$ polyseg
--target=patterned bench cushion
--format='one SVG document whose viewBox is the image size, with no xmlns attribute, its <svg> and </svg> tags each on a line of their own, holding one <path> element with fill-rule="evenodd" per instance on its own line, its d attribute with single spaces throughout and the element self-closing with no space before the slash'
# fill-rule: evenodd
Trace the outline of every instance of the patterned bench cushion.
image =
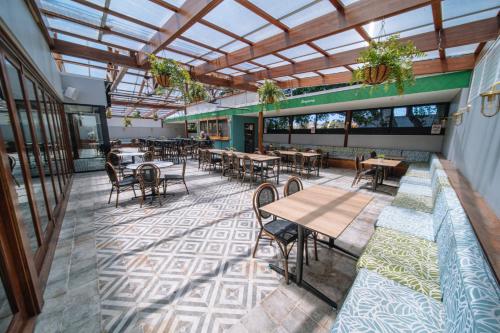
<svg viewBox="0 0 500 333">
<path fill-rule="evenodd" d="M 433 200 L 432 196 L 426 195 L 416 195 L 410 192 L 410 193 L 403 191 L 399 191 L 392 202 L 393 206 L 401 207 L 411 209 L 428 213 L 431 213 L 433 209 Z M 412 185 L 410 184 L 402 184 L 405 185 Z M 418 186 L 417 184 L 412 186 Z M 428 193 L 423 192 L 427 195 Z"/>
<path fill-rule="evenodd" d="M 433 241 L 435 241 L 433 225 L 433 218 L 432 214 L 416 211 L 411 209 L 393 206 L 385 206 L 378 218 L 376 225 L 378 227 L 384 227 L 417 237 Z"/>
<path fill-rule="evenodd" d="M 357 269 L 365 268 L 376 272 L 399 283 L 433 298 L 439 301 L 441 300 L 441 292 L 439 284 L 439 275 L 437 245 L 432 242 L 414 237 L 390 229 L 378 227 L 375 232 L 357 263 Z"/>
<path fill-rule="evenodd" d="M 331 332 L 336 333 L 359 332 L 417 332 L 421 333 L 432 332 L 443 332 L 444 313 L 442 304 L 435 300 L 366 269 L 361 269 L 358 274 L 340 311 Z"/>
<path fill-rule="evenodd" d="M 402 177 L 400 181 L 401 184 L 405 183 L 418 185 L 429 186 L 430 188 L 431 184 L 431 178 L 422 177 L 410 176 L 406 175 Z"/>
<path fill-rule="evenodd" d="M 459 207 L 450 211 L 446 217 L 438 234 L 439 262 L 441 273 L 440 279 L 443 295 L 443 303 L 446 315 L 445 324 L 447 332 L 500 332 L 500 287 L 487 261 L 463 209 Z"/>
</svg>

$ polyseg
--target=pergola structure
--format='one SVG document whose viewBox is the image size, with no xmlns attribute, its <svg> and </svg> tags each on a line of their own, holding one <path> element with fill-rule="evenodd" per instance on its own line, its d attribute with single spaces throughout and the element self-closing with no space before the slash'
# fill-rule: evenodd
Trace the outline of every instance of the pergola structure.
<svg viewBox="0 0 500 333">
<path fill-rule="evenodd" d="M 148 72 L 147 54 L 151 53 L 178 61 L 186 66 L 195 80 L 211 86 L 226 87 L 239 91 L 254 91 L 263 79 L 274 79 L 284 89 L 350 82 L 352 70 L 358 67 L 357 58 L 370 40 L 386 37 L 398 33 L 403 40 L 411 40 L 421 50 L 428 54 L 422 59 L 415 59 L 414 70 L 417 75 L 472 69 L 476 58 L 487 41 L 497 38 L 499 29 L 498 6 L 494 1 L 476 1 L 472 3 L 456 0 L 329 0 L 298 0 L 290 1 L 240 0 L 30 0 L 32 8 L 36 10 L 60 70 L 104 78 L 111 82 L 113 114 L 127 115 L 137 109 L 146 117 L 156 110 L 163 119 L 184 107 L 177 91 L 172 91 L 161 97 L 154 96 L 154 86 Z"/>
</svg>

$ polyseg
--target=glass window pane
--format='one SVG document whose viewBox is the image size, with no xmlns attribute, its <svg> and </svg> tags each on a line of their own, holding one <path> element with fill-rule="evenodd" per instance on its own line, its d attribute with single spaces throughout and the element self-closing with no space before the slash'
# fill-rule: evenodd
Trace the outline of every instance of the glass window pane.
<svg viewBox="0 0 500 333">
<path fill-rule="evenodd" d="M 270 118 L 265 118 L 265 129 L 266 133 L 288 133 L 289 129 L 289 117 L 272 117 Z"/>
<path fill-rule="evenodd" d="M 62 164 L 62 157 L 59 140 L 58 136 L 57 129 L 53 115 L 53 106 L 50 97 L 46 94 L 47 112 L 46 116 L 48 120 L 49 126 L 52 136 L 52 141 L 54 153 L 54 162 L 56 166 L 56 170 L 57 170 L 60 182 L 60 188 L 61 194 L 65 183 L 64 172 Z"/>
<path fill-rule="evenodd" d="M 351 129 L 373 128 L 388 128 L 390 123 L 391 113 L 391 109 L 372 109 L 370 110 L 353 111 L 352 117 Z"/>
<path fill-rule="evenodd" d="M 111 0 L 110 9 L 127 15 L 132 17 L 149 23 L 159 27 L 163 25 L 173 14 L 173 12 L 151 1 L 123 0 Z"/>
<path fill-rule="evenodd" d="M 347 30 L 349 31 L 342 32 L 314 41 L 315 44 L 322 48 L 326 50 L 340 47 L 363 41 L 363 38 L 354 30 Z"/>
<path fill-rule="evenodd" d="M 246 35 L 245 38 L 246 38 L 254 43 L 265 39 L 275 35 L 279 33 L 284 32 L 281 29 L 271 24 L 267 24 L 267 25 L 250 34 Z"/>
<path fill-rule="evenodd" d="M 23 158 L 19 154 L 21 145 L 25 147 L 27 161 L 25 161 L 29 170 L 36 173 L 36 164 L 33 152 L 33 143 L 28 122 L 18 71 L 9 61 L 5 61 L 9 82 L 11 86 L 11 91 L 17 108 L 16 112 L 20 122 L 22 142 L 16 142 L 14 135 L 14 128 L 12 128 L 14 121 L 6 108 L 1 110 L 4 115 L 1 119 L 1 125 L 3 137 L 6 146 L 13 178 L 18 198 L 19 209 L 31 249 L 35 252 L 41 242 L 37 235 L 35 226 L 38 224 L 34 214 L 40 207 L 41 217 L 46 216 L 45 212 L 43 195 L 41 196 L 32 189 L 28 184 L 28 177 L 34 177 L 30 174 L 24 174 L 21 165 Z M 28 197 L 29 192 L 34 193 L 35 202 L 31 202 Z M 30 180 L 35 184 L 39 181 L 34 178 Z M 6 98 L 2 93 L 2 101 Z"/>
<path fill-rule="evenodd" d="M 58 194 L 62 192 L 62 186 L 61 173 L 59 165 L 57 161 L 59 157 L 56 149 L 57 145 L 55 138 L 55 135 L 53 131 L 52 118 L 50 115 L 50 104 L 47 95 L 42 93 L 43 105 L 45 106 L 42 108 L 43 114 L 44 126 L 49 148 L 50 153 L 51 167 L 53 174 L 57 180 L 57 192 Z"/>
<path fill-rule="evenodd" d="M 366 31 L 372 38 L 401 32 L 405 30 L 414 29 L 421 26 L 425 26 L 433 23 L 433 19 L 431 6 L 426 6 L 421 8 L 414 10 L 379 21 L 375 21 L 363 26 Z"/>
<path fill-rule="evenodd" d="M 444 107 L 440 105 L 419 105 L 421 106 L 402 107 L 394 108 L 393 113 L 393 117 L 392 126 L 402 128 L 428 128 L 432 126 L 440 117 L 444 116 Z"/>
<path fill-rule="evenodd" d="M 346 118 L 346 112 L 336 112 L 332 113 L 325 113 L 317 114 L 316 125 L 316 133 L 329 132 L 333 132 L 337 131 L 339 132 L 343 132 L 345 124 Z"/>
<path fill-rule="evenodd" d="M 183 36 L 202 43 L 206 45 L 209 45 L 213 47 L 218 48 L 229 43 L 233 41 L 233 38 L 199 23 L 193 24 L 193 26 L 183 33 Z"/>
<path fill-rule="evenodd" d="M 293 132 L 298 133 L 310 133 L 312 128 L 313 129 L 315 125 L 316 115 L 312 114 L 308 115 L 297 115 L 293 116 L 293 121 L 292 126 Z"/>
<path fill-rule="evenodd" d="M 95 39 L 99 38 L 98 37 L 99 31 L 95 29 L 65 20 L 49 17 L 47 19 L 50 27 L 56 29 L 64 31 L 78 35 Z"/>
<path fill-rule="evenodd" d="M 281 22 L 292 28 L 299 25 L 329 13 L 335 11 L 335 7 L 327 0 L 321 0 L 308 7 L 282 19 L 281 18 Z"/>
<path fill-rule="evenodd" d="M 108 14 L 106 20 L 106 26 L 110 28 L 113 31 L 119 32 L 128 35 L 133 36 L 145 40 L 150 40 L 153 36 L 156 31 L 121 18 Z"/>
<path fill-rule="evenodd" d="M 62 168 L 63 174 L 65 179 L 67 180 L 69 174 L 68 165 L 67 163 L 68 159 L 66 155 L 66 152 L 65 145 L 60 116 L 60 108 L 59 110 L 60 105 L 53 100 L 52 101 L 53 109 L 54 123 L 56 127 L 56 136 L 58 137 L 59 143 L 59 149 L 61 154 L 62 160 L 61 158 Z"/>
<path fill-rule="evenodd" d="M 41 0 L 40 3 L 42 8 L 49 10 L 53 12 L 62 14 L 62 15 L 99 26 L 102 18 L 103 13 L 99 10 L 93 9 L 87 6 L 79 4 L 70 0 Z"/>
<path fill-rule="evenodd" d="M 282 1 L 258 0 L 249 0 L 254 4 L 265 11 L 276 19 L 280 19 L 284 16 L 288 15 L 293 12 L 301 9 L 311 5 L 317 1 L 309 0 L 287 0 L 286 2 Z"/>
</svg>

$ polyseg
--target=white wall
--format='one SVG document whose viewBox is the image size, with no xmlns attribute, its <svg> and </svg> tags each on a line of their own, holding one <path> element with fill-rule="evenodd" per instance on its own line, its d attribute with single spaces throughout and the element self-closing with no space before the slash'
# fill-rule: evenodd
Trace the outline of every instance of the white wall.
<svg viewBox="0 0 500 333">
<path fill-rule="evenodd" d="M 485 117 L 480 113 L 481 101 L 479 94 L 490 89 L 492 84 L 500 80 L 500 40 L 490 44 L 487 53 L 476 66 L 474 71 L 469 94 L 465 90 L 460 98 L 457 98 L 454 102 L 452 111 L 456 113 L 457 107 L 463 107 L 470 103 L 472 111 L 464 113 L 462 124 L 457 125 L 450 121 L 446 134 L 446 138 L 443 149 L 444 156 L 453 163 L 469 181 L 475 190 L 481 194 L 499 217 L 500 215 L 500 113 L 493 117 Z"/>
<path fill-rule="evenodd" d="M 339 146 L 343 146 L 344 142 L 344 134 L 292 134 L 291 139 L 291 144 L 316 145 L 324 145 Z"/>
<path fill-rule="evenodd" d="M 34 20 L 25 2 L 21 0 L 0 0 L 0 23 L 7 26 L 8 30 L 12 33 L 19 43 L 19 48 L 24 49 L 27 57 L 31 59 L 34 64 L 38 67 L 40 73 L 45 77 L 47 82 L 51 85 L 62 100 L 62 90 L 61 79 L 54 60 L 53 59 L 48 46 L 38 26 Z"/>
<path fill-rule="evenodd" d="M 72 87 L 77 89 L 77 96 L 76 100 L 72 100 L 64 96 L 64 102 L 67 103 L 82 104 L 107 106 L 105 85 L 104 80 L 100 79 L 87 77 L 71 74 L 65 73 L 61 73 L 62 87 L 64 93 L 67 87 Z"/>
<path fill-rule="evenodd" d="M 350 147 L 383 148 L 388 149 L 415 150 L 435 152 L 440 152 L 442 147 L 443 139 L 443 135 L 361 135 L 349 134 L 348 143 L 349 148 Z"/>
<path fill-rule="evenodd" d="M 257 93 L 251 92 L 244 92 L 244 93 L 222 98 L 216 101 L 217 104 L 205 103 L 206 102 L 193 105 L 187 108 L 187 114 L 190 115 L 208 112 L 218 111 L 222 109 L 216 106 L 231 107 L 243 106 L 251 103 L 258 103 L 258 97 Z"/>
<path fill-rule="evenodd" d="M 264 134 L 263 137 L 263 141 L 266 143 L 273 143 L 288 144 L 288 134 Z"/>
<path fill-rule="evenodd" d="M 109 137 L 113 139 L 126 139 L 146 137 L 171 137 L 184 136 L 184 124 L 171 123 L 162 125 L 162 120 L 155 121 L 151 119 L 132 119 L 132 127 L 125 128 L 123 125 L 123 117 L 114 117 L 107 120 L 108 125 Z"/>
</svg>

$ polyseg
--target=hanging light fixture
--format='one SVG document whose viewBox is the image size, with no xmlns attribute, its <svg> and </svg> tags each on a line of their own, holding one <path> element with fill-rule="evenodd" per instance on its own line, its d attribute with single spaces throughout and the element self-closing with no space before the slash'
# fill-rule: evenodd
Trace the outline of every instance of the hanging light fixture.
<svg viewBox="0 0 500 333">
<path fill-rule="evenodd" d="M 495 83 L 494 83 L 489 91 L 484 92 L 480 94 L 481 98 L 481 113 L 486 117 L 492 117 L 496 115 L 500 110 L 500 98 L 498 98 L 500 91 L 495 88 L 500 85 L 500 81 Z"/>
</svg>

